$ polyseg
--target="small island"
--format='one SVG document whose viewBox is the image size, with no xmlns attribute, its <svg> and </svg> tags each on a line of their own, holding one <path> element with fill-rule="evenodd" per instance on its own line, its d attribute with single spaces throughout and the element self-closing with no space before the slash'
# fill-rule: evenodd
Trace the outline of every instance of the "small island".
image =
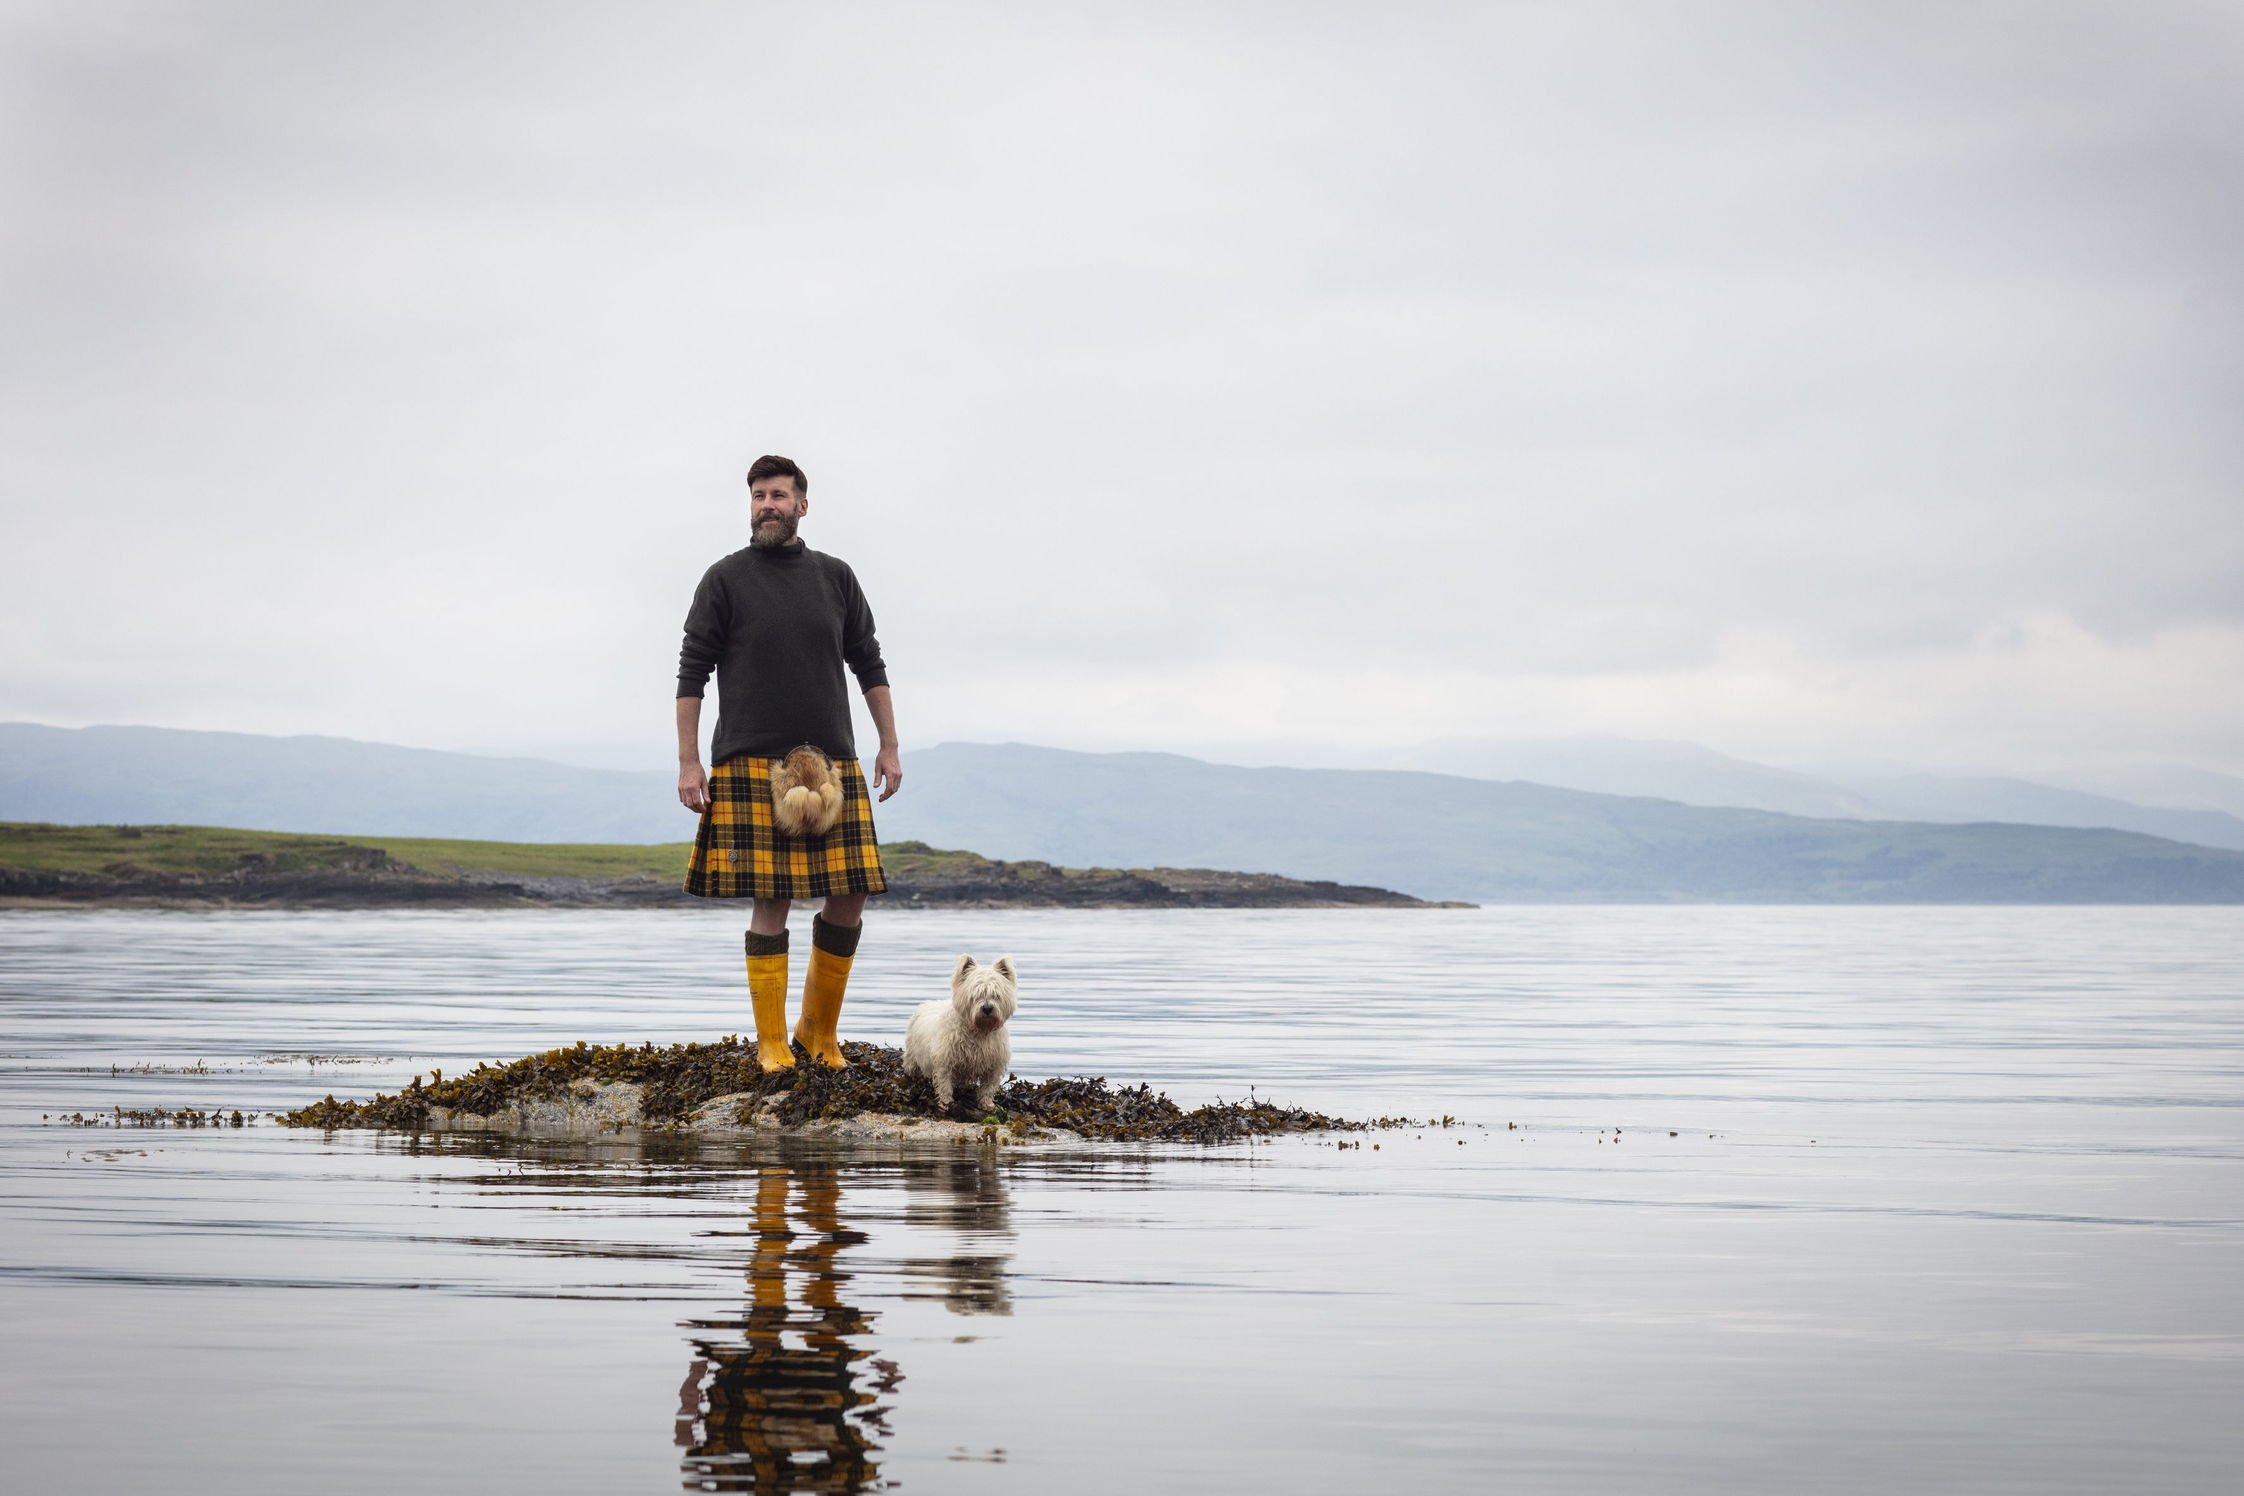
<svg viewBox="0 0 2244 1496">
<path fill-rule="evenodd" d="M 1219 1102 L 1188 1110 L 1147 1086 L 1112 1086 L 1102 1077 L 1053 1078 L 1033 1083 L 1009 1076 L 988 1113 L 971 1117 L 940 1112 L 927 1079 L 904 1074 L 900 1049 L 852 1041 L 842 1045 L 850 1066 L 835 1071 L 813 1063 L 798 1045 L 795 1070 L 762 1071 L 754 1042 L 729 1036 L 712 1043 L 594 1045 L 584 1041 L 500 1066 L 484 1064 L 461 1076 L 416 1077 L 403 1091 L 362 1101 L 326 1099 L 280 1116 L 283 1125 L 322 1129 L 368 1128 L 418 1132 L 493 1132 L 532 1137 L 577 1138 L 651 1130 L 724 1142 L 791 1137 L 853 1142 L 1021 1145 L 1092 1141 L 1221 1143 L 1282 1134 L 1408 1125 L 1402 1118 L 1360 1123 L 1262 1100 Z"/>
<path fill-rule="evenodd" d="M 466 907 L 642 908 L 695 905 L 681 886 L 690 844 L 582 845 L 372 837 L 354 838 L 206 827 L 0 823 L 0 907 L 235 907 L 312 909 Z M 1006 861 L 906 840 L 881 846 L 889 884 L 881 908 L 1458 908 L 1383 889 L 1254 873 L 1199 869 L 1064 868 L 1043 861 Z"/>
</svg>

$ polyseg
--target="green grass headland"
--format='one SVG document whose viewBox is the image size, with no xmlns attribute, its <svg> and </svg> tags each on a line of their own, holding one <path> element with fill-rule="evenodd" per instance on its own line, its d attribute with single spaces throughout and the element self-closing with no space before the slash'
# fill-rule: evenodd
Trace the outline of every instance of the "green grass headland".
<svg viewBox="0 0 2244 1496">
<path fill-rule="evenodd" d="M 289 833 L 178 825 L 70 825 L 0 822 L 0 866 L 61 872 L 100 873 L 124 864 L 163 873 L 217 875 L 239 869 L 247 859 L 280 872 L 362 866 L 370 849 L 385 853 L 389 859 L 438 874 L 455 870 L 531 876 L 616 879 L 644 875 L 675 881 L 684 877 L 692 843 L 626 844 L 577 844 Z M 939 864 L 983 862 L 972 852 L 943 851 L 911 841 L 883 844 L 882 859 L 895 872 L 925 871 Z"/>
</svg>

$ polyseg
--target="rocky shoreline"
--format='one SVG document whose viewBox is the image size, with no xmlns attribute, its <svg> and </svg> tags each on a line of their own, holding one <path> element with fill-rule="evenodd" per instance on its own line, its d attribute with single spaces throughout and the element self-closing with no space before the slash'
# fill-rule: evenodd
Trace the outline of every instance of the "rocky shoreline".
<svg viewBox="0 0 2244 1496">
<path fill-rule="evenodd" d="M 645 1114 L 645 1085 L 622 1081 L 603 1083 L 587 1079 L 574 1082 L 562 1094 L 536 1099 L 512 1097 L 486 1112 L 431 1105 L 413 1131 L 433 1133 L 489 1133 L 541 1139 L 581 1139 L 654 1131 L 718 1142 L 766 1140 L 781 1137 L 852 1143 L 1024 1146 L 1081 1143 L 1084 1136 L 1070 1129 L 1047 1126 L 1025 1115 L 998 1121 L 969 1121 L 899 1112 L 866 1110 L 839 1116 L 787 1120 L 780 1100 L 743 1091 L 713 1097 L 682 1118 L 655 1124 Z"/>
<path fill-rule="evenodd" d="M 118 907 L 325 909 L 492 907 L 611 908 L 691 907 L 698 904 L 674 880 L 645 874 L 619 877 L 526 874 L 456 866 L 429 868 L 401 861 L 380 848 L 340 843 L 325 852 L 318 866 L 291 866 L 264 852 L 241 853 L 230 868 L 181 872 L 120 860 L 92 871 L 0 865 L 0 906 L 71 908 Z M 884 850 L 890 887 L 879 908 L 1430 908 L 1470 906 L 1434 903 L 1385 889 L 1259 874 L 1200 869 L 1072 869 L 1038 861 L 1007 861 L 901 843 Z"/>
<path fill-rule="evenodd" d="M 713 1043 L 652 1046 L 577 1044 L 446 1079 L 440 1071 L 395 1093 L 355 1102 L 329 1097 L 278 1118 L 286 1126 L 327 1130 L 362 1128 L 417 1132 L 472 1132 L 546 1138 L 581 1138 L 650 1131 L 724 1141 L 789 1137 L 855 1142 L 1021 1145 L 1099 1141 L 1220 1143 L 1285 1133 L 1347 1131 L 1406 1124 L 1399 1118 L 1360 1123 L 1265 1101 L 1219 1102 L 1188 1111 L 1148 1086 L 1112 1086 L 1102 1077 L 1054 1078 L 1036 1083 L 1009 1076 L 988 1113 L 970 1118 L 939 1110 L 927 1079 L 903 1074 L 899 1049 L 853 1041 L 843 1044 L 848 1067 L 834 1071 L 814 1063 L 797 1047 L 795 1069 L 764 1073 L 753 1042 L 732 1035 Z"/>
</svg>

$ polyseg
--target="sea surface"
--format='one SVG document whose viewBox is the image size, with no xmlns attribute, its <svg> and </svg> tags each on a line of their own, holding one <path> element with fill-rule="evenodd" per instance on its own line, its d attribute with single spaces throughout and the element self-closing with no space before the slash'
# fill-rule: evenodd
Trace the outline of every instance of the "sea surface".
<svg viewBox="0 0 2244 1496">
<path fill-rule="evenodd" d="M 2244 1466 L 2244 912 L 2233 908 L 1529 908 L 1464 911 L 873 913 L 844 1015 L 844 1036 L 894 1042 L 960 951 L 1020 964 L 1015 1070 L 1150 1082 L 1186 1103 L 1254 1094 L 1352 1116 L 1431 1118 L 1431 1126 L 1233 1146 L 898 1154 L 623 1141 L 570 1144 L 286 1130 L 257 1115 L 576 1041 L 706 1039 L 749 1026 L 733 912 L 0 913 L 0 1481 L 10 1493 L 1095 1492 L 2234 1492 Z M 78 1126 L 115 1108 L 243 1109 L 240 1129 Z"/>
</svg>

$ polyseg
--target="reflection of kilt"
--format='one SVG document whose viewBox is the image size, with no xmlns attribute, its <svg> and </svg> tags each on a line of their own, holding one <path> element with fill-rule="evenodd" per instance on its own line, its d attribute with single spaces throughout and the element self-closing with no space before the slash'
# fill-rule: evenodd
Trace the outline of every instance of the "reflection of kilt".
<svg viewBox="0 0 2244 1496">
<path fill-rule="evenodd" d="M 815 898 L 838 894 L 879 894 L 887 887 L 876 844 L 869 790 L 857 760 L 834 761 L 845 794 L 841 815 L 832 830 L 822 837 L 788 837 L 774 827 L 769 774 L 775 758 L 738 755 L 718 765 L 709 778 L 710 808 L 703 812 L 684 888 L 687 893 L 704 897 Z"/>
</svg>

